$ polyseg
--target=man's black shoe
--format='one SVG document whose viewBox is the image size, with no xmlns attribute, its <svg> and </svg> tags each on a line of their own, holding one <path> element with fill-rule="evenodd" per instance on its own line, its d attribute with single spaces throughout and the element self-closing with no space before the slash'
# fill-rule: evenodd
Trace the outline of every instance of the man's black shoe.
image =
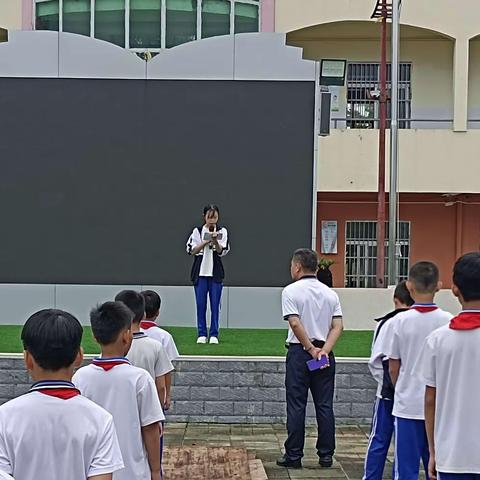
<svg viewBox="0 0 480 480">
<path fill-rule="evenodd" d="M 330 455 L 325 455 L 320 457 L 319 458 L 319 463 L 321 467 L 328 468 L 332 466 L 333 462 L 332 456 Z"/>
<path fill-rule="evenodd" d="M 277 459 L 276 463 L 278 466 L 297 469 L 302 467 L 301 459 L 295 460 L 291 460 L 284 456 Z"/>
</svg>

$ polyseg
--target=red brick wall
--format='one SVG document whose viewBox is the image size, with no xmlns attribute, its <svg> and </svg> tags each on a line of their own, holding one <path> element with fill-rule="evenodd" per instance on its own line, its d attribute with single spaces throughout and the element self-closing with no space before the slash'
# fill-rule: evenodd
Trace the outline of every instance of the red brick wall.
<svg viewBox="0 0 480 480">
<path fill-rule="evenodd" d="M 480 195 L 475 194 L 452 198 L 444 197 L 438 194 L 400 194 L 399 213 L 400 220 L 411 222 L 411 236 L 410 265 L 418 261 L 427 260 L 435 262 L 439 268 L 444 287 L 449 288 L 451 284 L 451 273 L 453 264 L 458 256 L 469 251 L 480 249 Z M 345 221 L 376 220 L 377 211 L 376 194 L 372 193 L 319 193 L 317 197 L 318 216 L 317 229 L 317 249 L 320 253 L 321 237 L 321 220 L 338 220 L 338 254 L 325 256 L 334 260 L 335 264 L 331 268 L 334 278 L 334 287 L 344 287 L 345 247 Z M 447 202 L 458 200 L 455 204 L 448 206 Z"/>
</svg>

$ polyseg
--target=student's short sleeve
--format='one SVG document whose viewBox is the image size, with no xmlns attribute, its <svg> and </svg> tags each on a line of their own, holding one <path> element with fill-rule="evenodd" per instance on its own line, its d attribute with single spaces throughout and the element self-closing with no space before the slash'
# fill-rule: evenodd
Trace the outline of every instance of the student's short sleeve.
<svg viewBox="0 0 480 480">
<path fill-rule="evenodd" d="M 286 287 L 282 292 L 282 313 L 284 320 L 288 320 L 290 316 L 296 316 L 300 317 L 300 315 L 296 300 L 293 297 L 290 290 Z"/>
<path fill-rule="evenodd" d="M 401 320 L 399 319 L 392 323 L 391 329 L 388 331 L 389 335 L 386 339 L 384 343 L 383 350 L 384 355 L 389 358 L 398 360 L 401 359 L 400 344 L 400 331 L 402 324 Z"/>
<path fill-rule="evenodd" d="M 96 451 L 91 462 L 88 472 L 88 477 L 108 474 L 123 469 L 124 465 L 114 425 L 113 419 L 110 415 L 106 423 L 103 433 L 101 433 Z"/>
<path fill-rule="evenodd" d="M 333 311 L 333 317 L 343 317 L 340 301 L 338 296 L 335 292 L 335 303 Z"/>
<path fill-rule="evenodd" d="M 156 346 L 155 371 L 155 377 L 159 377 L 164 375 L 174 370 L 173 366 L 167 354 L 165 349 L 161 343 L 157 342 Z"/>
<path fill-rule="evenodd" d="M 201 237 L 199 233 L 197 228 L 195 228 L 192 232 L 187 242 L 186 246 L 186 250 L 188 254 L 191 254 L 193 249 L 200 245 L 201 243 Z"/>
<path fill-rule="evenodd" d="M 166 338 L 166 340 L 164 346 L 167 356 L 170 361 L 171 362 L 179 357 L 179 353 L 174 340 L 172 336 L 171 335 Z"/>
<path fill-rule="evenodd" d="M 374 378 L 378 381 L 382 380 L 384 372 L 383 362 L 387 357 L 386 353 L 391 336 L 393 333 L 394 317 L 383 324 L 379 324 L 376 329 L 374 339 L 372 343 L 372 350 L 369 362 L 369 368 Z M 378 332 L 379 327 L 380 331 Z"/>
<path fill-rule="evenodd" d="M 150 376 L 148 374 L 144 375 L 139 383 L 139 389 L 137 395 L 141 427 L 143 427 L 165 420 L 165 417 L 158 397 L 158 393 L 154 382 Z"/>
<path fill-rule="evenodd" d="M 437 349 L 435 345 L 435 339 L 430 335 L 425 341 L 419 356 L 411 373 L 421 380 L 422 382 L 431 387 L 436 387 L 436 353 Z"/>
<path fill-rule="evenodd" d="M 225 256 L 230 250 L 230 243 L 227 230 L 226 228 L 223 228 L 219 231 L 222 233 L 222 237 L 218 242 L 222 249 L 220 256 Z"/>
</svg>

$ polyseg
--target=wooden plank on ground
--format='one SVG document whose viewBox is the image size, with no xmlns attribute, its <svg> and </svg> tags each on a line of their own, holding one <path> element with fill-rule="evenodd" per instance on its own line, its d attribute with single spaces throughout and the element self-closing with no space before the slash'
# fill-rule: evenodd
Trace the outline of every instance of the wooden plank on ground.
<svg viewBox="0 0 480 480">
<path fill-rule="evenodd" d="M 250 477 L 251 480 L 268 480 L 266 473 L 261 460 L 257 459 L 256 459 L 249 461 Z"/>
<path fill-rule="evenodd" d="M 257 462 L 249 459 L 249 455 L 246 449 L 242 448 L 226 447 L 184 446 L 182 447 L 170 446 L 165 448 L 164 455 L 164 464 L 165 480 L 266 480 L 266 476 L 258 476 L 259 468 L 258 462 L 254 469 L 256 477 L 251 477 L 251 471 L 250 462 Z"/>
</svg>

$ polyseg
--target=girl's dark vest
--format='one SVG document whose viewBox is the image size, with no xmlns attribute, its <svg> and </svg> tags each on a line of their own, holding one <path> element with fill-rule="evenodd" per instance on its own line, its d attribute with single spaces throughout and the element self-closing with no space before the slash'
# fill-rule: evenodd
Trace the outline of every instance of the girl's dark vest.
<svg viewBox="0 0 480 480">
<path fill-rule="evenodd" d="M 214 249 L 213 254 L 213 281 L 217 283 L 222 283 L 225 275 L 223 264 L 221 258 L 218 253 Z M 198 283 L 201 265 L 203 259 L 203 255 L 195 255 L 191 271 L 191 280 L 194 286 Z M 201 235 L 203 226 L 197 228 L 201 237 Z M 219 227 L 218 230 L 219 230 L 223 227 Z"/>
</svg>

